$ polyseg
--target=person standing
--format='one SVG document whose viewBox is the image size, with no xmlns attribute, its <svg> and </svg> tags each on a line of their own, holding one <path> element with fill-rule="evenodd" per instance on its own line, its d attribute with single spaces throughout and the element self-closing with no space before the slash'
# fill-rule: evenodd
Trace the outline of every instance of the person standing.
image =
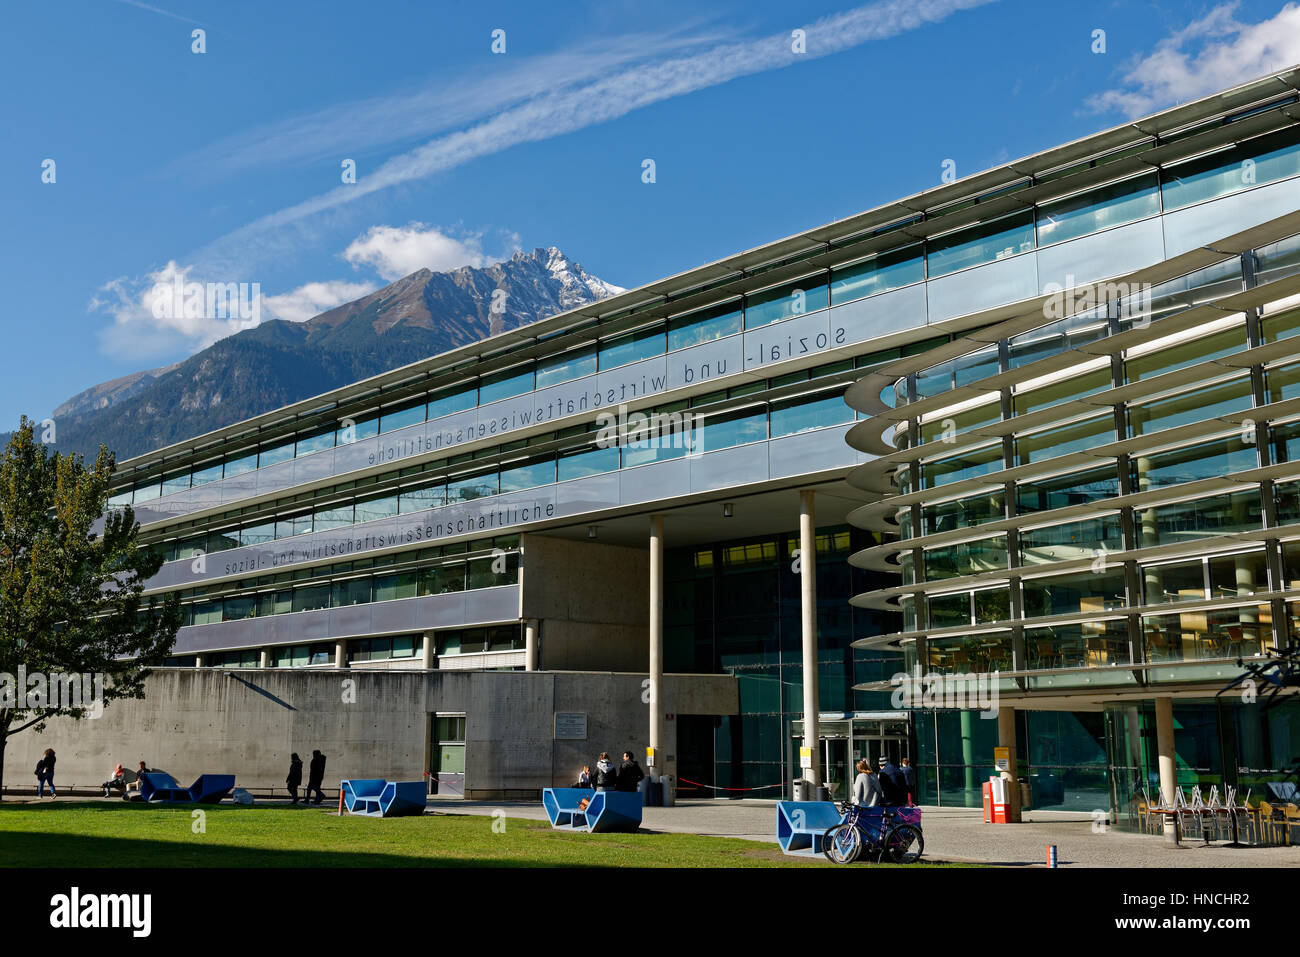
<svg viewBox="0 0 1300 957">
<path fill-rule="evenodd" d="M 590 766 L 584 765 L 578 779 L 576 787 L 589 790 L 593 788 L 592 775 Z"/>
<path fill-rule="evenodd" d="M 35 774 L 38 784 L 38 799 L 43 798 L 45 785 L 49 785 L 52 798 L 57 798 L 54 783 L 54 774 L 56 759 L 55 751 L 51 749 L 46 749 L 42 757 L 38 762 L 35 769 Z"/>
<path fill-rule="evenodd" d="M 906 793 L 904 781 L 899 768 L 893 764 L 888 756 L 883 756 L 880 762 L 877 775 L 883 798 L 883 803 L 887 806 L 900 806 L 904 803 Z"/>
<path fill-rule="evenodd" d="M 617 781 L 618 773 L 606 752 L 601 752 L 597 762 L 593 780 L 597 791 L 610 791 L 615 790 Z"/>
<path fill-rule="evenodd" d="M 302 783 L 303 765 L 302 761 L 297 753 L 292 753 L 290 766 L 286 780 L 286 785 L 290 795 L 292 805 L 298 805 L 298 788 Z"/>
<path fill-rule="evenodd" d="M 645 776 L 642 770 L 630 751 L 624 751 L 622 763 L 618 771 L 616 785 L 616 790 L 622 792 L 633 792 L 637 791 L 639 783 Z"/>
<path fill-rule="evenodd" d="M 901 775 L 904 782 L 906 793 L 906 801 L 910 805 L 915 803 L 918 795 L 916 771 L 912 766 L 909 757 L 902 757 Z"/>
<path fill-rule="evenodd" d="M 324 797 L 321 787 L 325 773 L 326 757 L 318 750 L 313 750 L 313 755 L 309 767 L 309 778 L 304 797 L 304 801 L 318 805 L 322 803 Z M 312 800 L 312 791 L 316 792 L 316 799 Z"/>
<path fill-rule="evenodd" d="M 878 778 L 872 771 L 870 763 L 865 757 L 858 761 L 856 766 L 858 773 L 855 778 L 852 791 L 852 803 L 857 806 L 872 807 L 880 805 L 883 800 L 881 788 Z"/>
</svg>

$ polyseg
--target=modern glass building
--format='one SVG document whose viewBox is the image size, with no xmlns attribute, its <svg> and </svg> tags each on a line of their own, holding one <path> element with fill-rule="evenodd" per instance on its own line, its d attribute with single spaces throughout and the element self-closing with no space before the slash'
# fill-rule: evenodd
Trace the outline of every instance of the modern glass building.
<svg viewBox="0 0 1300 957">
<path fill-rule="evenodd" d="M 887 680 L 903 668 L 999 673 L 1001 704 L 1013 706 L 1020 758 L 1040 803 L 1090 808 L 1121 800 L 1156 760 L 1143 731 L 1171 698 L 1187 775 L 1276 767 L 1290 745 L 1287 719 L 1209 700 L 1246 657 L 1288 641 L 1295 605 L 1286 525 L 1300 520 L 1300 470 L 1289 470 L 1300 422 L 1300 298 L 1300 74 L 1293 70 L 832 223 L 122 463 L 115 504 L 131 504 L 165 562 L 149 592 L 179 592 L 187 614 L 172 663 L 181 667 L 638 672 L 735 677 L 735 712 L 671 715 L 679 792 L 779 797 L 799 775 L 804 735 L 815 740 L 817 774 L 839 785 L 857 755 L 910 754 L 921 764 L 924 800 L 975 804 L 999 725 L 966 711 L 897 708 Z M 438 710 L 434 736 L 472 740 L 479 716 Z"/>
</svg>

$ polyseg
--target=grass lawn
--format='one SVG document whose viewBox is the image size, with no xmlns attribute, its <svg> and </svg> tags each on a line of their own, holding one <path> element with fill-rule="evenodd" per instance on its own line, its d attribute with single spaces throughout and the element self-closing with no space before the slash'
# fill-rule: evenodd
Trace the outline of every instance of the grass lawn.
<svg viewBox="0 0 1300 957">
<path fill-rule="evenodd" d="M 244 808 L 226 804 L 206 807 L 206 833 L 193 834 L 192 806 L 169 806 L 116 802 L 63 802 L 31 805 L 0 802 L 0 867 L 390 867 L 541 866 L 722 867 L 833 866 L 823 860 L 785 857 L 776 845 L 737 839 L 672 833 L 586 834 L 553 830 L 546 822 L 506 818 L 504 833 L 494 833 L 492 817 L 442 813 L 388 820 L 335 814 L 331 809 L 267 805 Z"/>
</svg>

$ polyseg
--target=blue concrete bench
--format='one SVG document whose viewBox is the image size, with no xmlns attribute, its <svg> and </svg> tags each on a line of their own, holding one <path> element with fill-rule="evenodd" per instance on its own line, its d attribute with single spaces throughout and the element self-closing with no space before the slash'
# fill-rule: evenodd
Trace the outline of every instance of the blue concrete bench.
<svg viewBox="0 0 1300 957">
<path fill-rule="evenodd" d="M 595 833 L 620 831 L 629 832 L 638 830 L 642 821 L 643 798 L 639 792 L 597 791 L 579 788 L 548 788 L 543 791 L 543 805 L 553 828 L 575 830 Z M 585 798 L 589 802 L 584 809 L 580 804 Z"/>
<path fill-rule="evenodd" d="M 836 802 L 802 802 L 782 801 L 777 803 L 777 837 L 783 852 L 790 855 L 807 856 L 820 855 L 823 851 L 823 839 L 826 833 L 844 820 Z M 886 810 L 894 812 L 900 823 L 909 823 L 921 827 L 922 808 L 914 806 L 885 807 L 877 806 L 864 810 L 864 823 L 874 823 L 877 829 Z"/>
<path fill-rule="evenodd" d="M 350 813 L 367 816 L 391 817 L 423 814 L 427 802 L 427 791 L 423 781 L 409 782 L 393 782 L 382 779 L 352 779 L 341 781 L 341 790 L 346 808 Z"/>
<path fill-rule="evenodd" d="M 226 797 L 234 786 L 235 776 L 226 774 L 203 774 L 188 788 L 181 787 L 170 774 L 163 772 L 152 772 L 141 775 L 140 794 L 143 801 L 157 803 L 218 803 Z"/>
<path fill-rule="evenodd" d="M 811 856 L 820 855 L 823 851 L 822 841 L 827 831 L 842 822 L 842 816 L 835 802 L 781 801 L 777 803 L 777 838 L 783 852 L 790 855 Z"/>
</svg>

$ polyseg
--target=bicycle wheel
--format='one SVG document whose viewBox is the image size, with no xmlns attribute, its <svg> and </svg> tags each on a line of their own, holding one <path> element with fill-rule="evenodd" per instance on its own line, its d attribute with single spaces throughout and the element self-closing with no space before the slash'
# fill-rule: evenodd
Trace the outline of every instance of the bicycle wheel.
<svg viewBox="0 0 1300 957">
<path fill-rule="evenodd" d="M 860 831 L 854 826 L 850 824 L 840 824 L 828 831 L 823 839 L 823 853 L 832 863 L 841 864 L 851 864 L 858 858 L 862 848 L 862 837 Z"/>
<path fill-rule="evenodd" d="M 883 856 L 892 863 L 905 864 L 915 863 L 922 856 L 924 845 L 923 835 L 919 828 L 911 824 L 901 824 L 890 829 L 885 836 L 883 843 L 884 849 Z"/>
</svg>

